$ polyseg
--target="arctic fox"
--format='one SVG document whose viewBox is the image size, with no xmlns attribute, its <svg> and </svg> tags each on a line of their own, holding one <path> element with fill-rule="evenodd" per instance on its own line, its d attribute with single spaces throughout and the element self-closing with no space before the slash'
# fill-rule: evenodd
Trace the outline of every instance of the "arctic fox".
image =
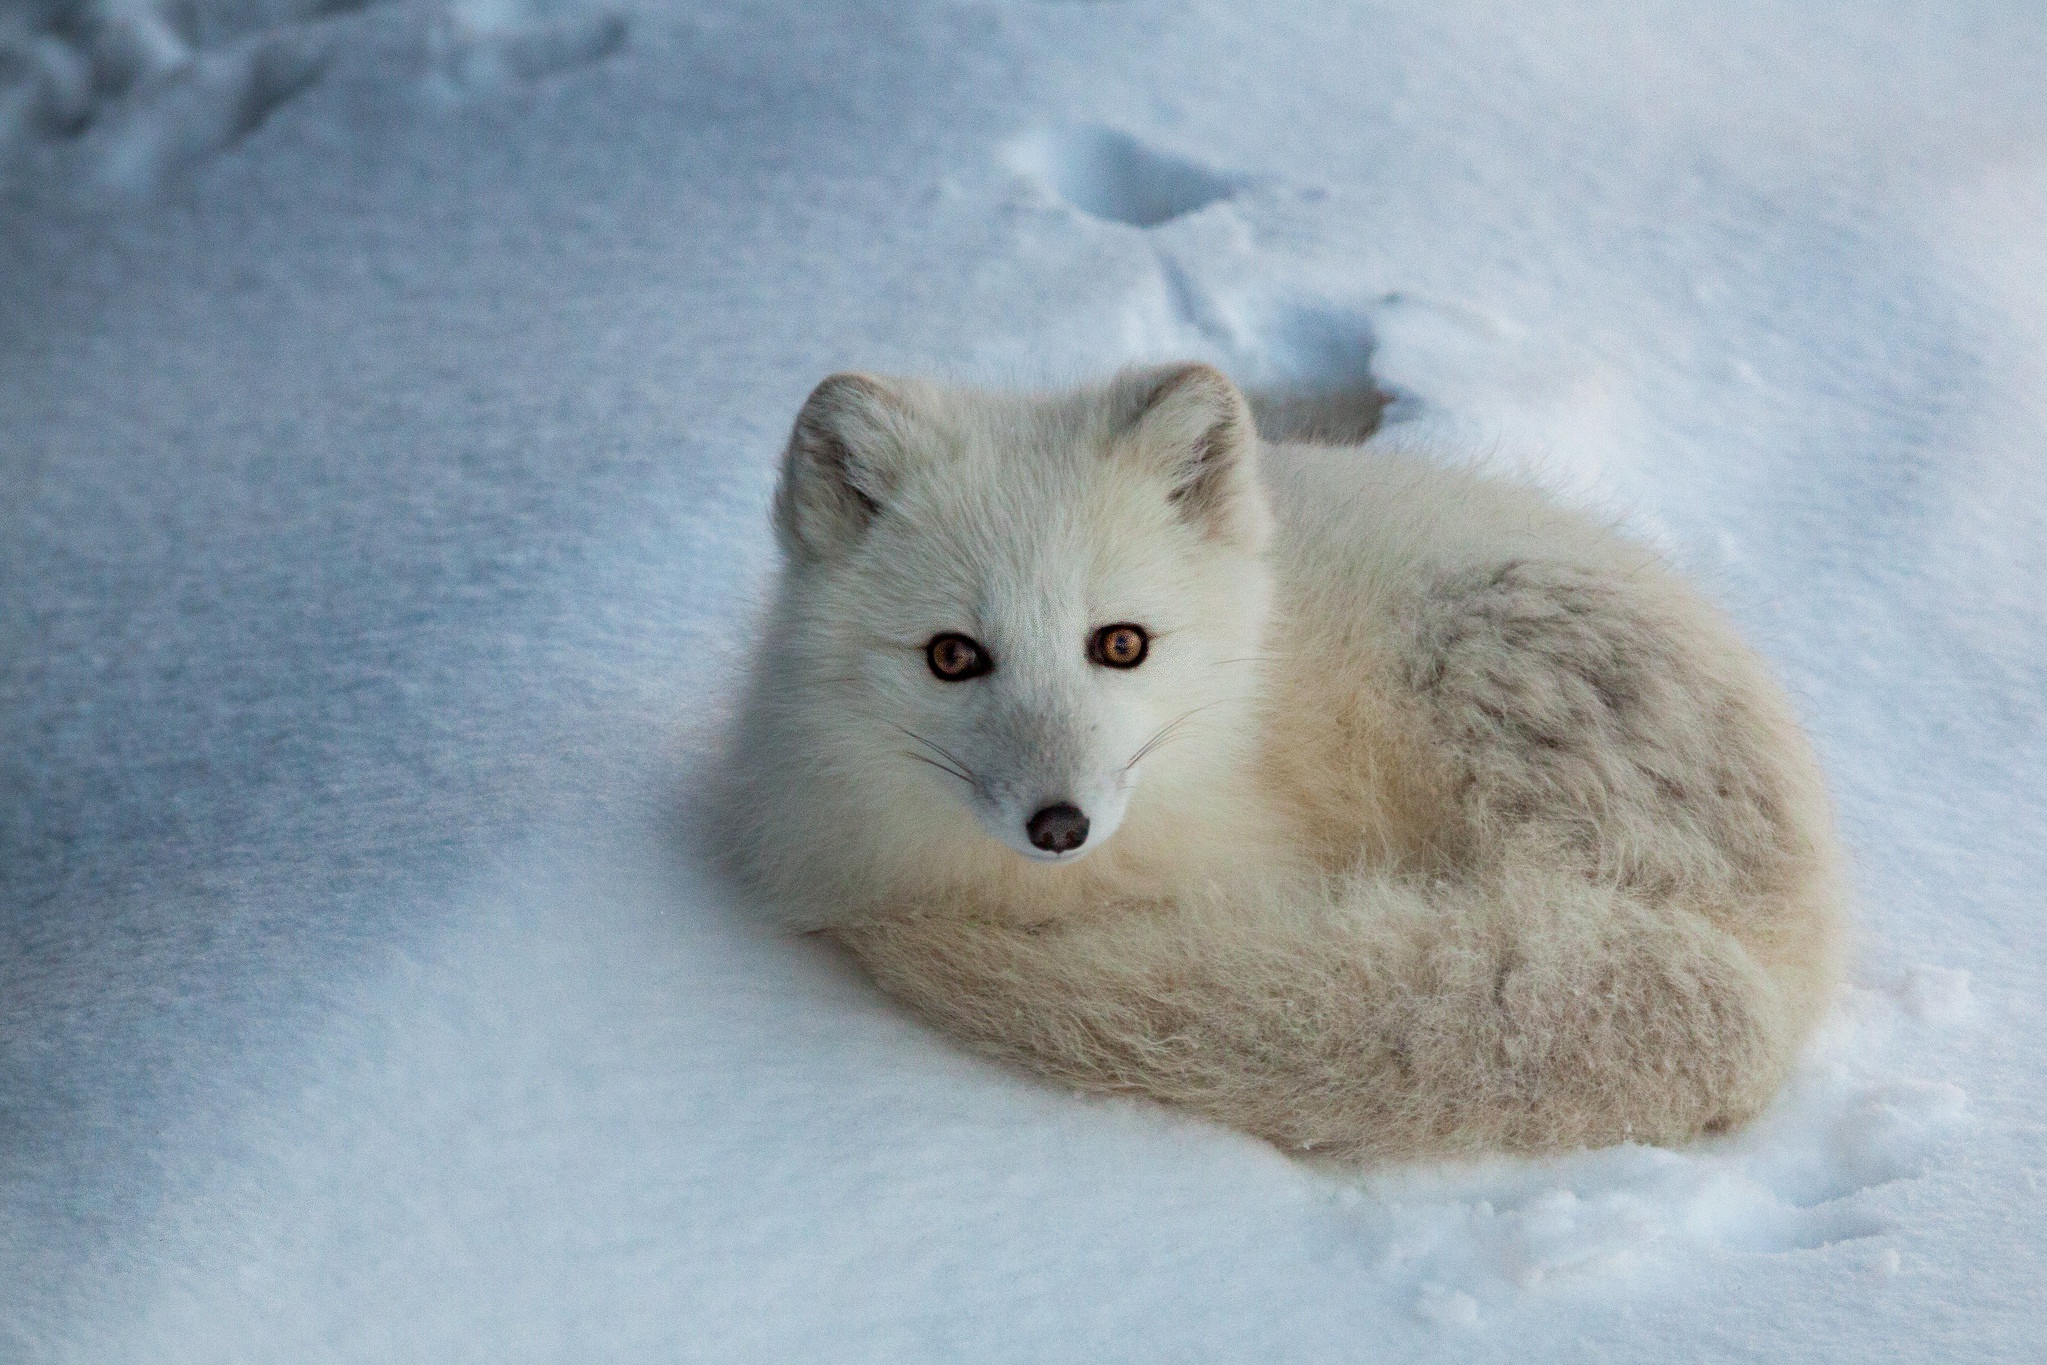
<svg viewBox="0 0 2047 1365">
<path fill-rule="evenodd" d="M 1125 372 L 1106 384 L 1054 396 L 998 394 L 844 373 L 819 384 L 794 423 L 773 514 L 785 562 L 726 763 L 727 852 L 742 875 L 796 925 L 835 936 L 891 995 L 966 1044 L 1079 1088 L 1153 1096 L 1293 1148 L 1352 1159 L 1683 1140 L 1739 1125 L 1767 1103 L 1831 998 L 1842 944 L 1841 880 L 1821 775 L 1783 696 L 1719 614 L 1646 550 L 1528 490 L 1385 448 L 1262 444 L 1244 396 L 1215 368 L 1184 364 Z"/>
</svg>

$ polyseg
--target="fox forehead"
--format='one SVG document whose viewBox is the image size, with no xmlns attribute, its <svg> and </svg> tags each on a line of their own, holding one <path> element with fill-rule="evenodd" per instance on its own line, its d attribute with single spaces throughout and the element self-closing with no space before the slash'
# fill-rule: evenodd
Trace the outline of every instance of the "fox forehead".
<svg viewBox="0 0 2047 1365">
<path fill-rule="evenodd" d="M 1165 489 L 1098 462 L 1092 470 L 1077 460 L 1030 460 L 1028 452 L 1000 461 L 965 460 L 919 471 L 904 483 L 890 508 L 871 529 L 858 572 L 868 593 L 868 609 L 894 619 L 901 629 L 1062 629 L 1103 616 L 1169 615 L 1185 590 L 1189 556 L 1204 549 L 1172 512 Z"/>
</svg>

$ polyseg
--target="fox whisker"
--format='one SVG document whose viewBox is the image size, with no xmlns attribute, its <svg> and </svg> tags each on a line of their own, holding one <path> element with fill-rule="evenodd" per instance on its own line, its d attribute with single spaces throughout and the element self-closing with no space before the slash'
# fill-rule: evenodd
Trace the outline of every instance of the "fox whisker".
<svg viewBox="0 0 2047 1365">
<path fill-rule="evenodd" d="M 943 762 L 905 751 L 909 755 L 947 771 L 972 785 L 976 780 L 972 768 L 944 747 L 916 732 L 893 722 L 883 721 L 893 729 L 925 747 L 938 757 Z"/>
<path fill-rule="evenodd" d="M 910 750 L 903 750 L 898 752 L 903 756 L 935 768 L 971 786 L 975 784 L 973 778 L 968 774 L 947 764 Z"/>
<path fill-rule="evenodd" d="M 1189 710 L 1163 725 L 1134 753 L 1124 766 L 1126 772 L 1149 754 L 1178 734 L 1182 726 L 1196 715 L 1235 699 L 1225 698 Z"/>
</svg>

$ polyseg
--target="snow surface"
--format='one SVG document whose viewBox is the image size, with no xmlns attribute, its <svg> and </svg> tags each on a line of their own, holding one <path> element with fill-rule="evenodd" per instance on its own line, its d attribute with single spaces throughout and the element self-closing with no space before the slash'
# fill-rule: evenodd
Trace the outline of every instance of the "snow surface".
<svg viewBox="0 0 2047 1365">
<path fill-rule="evenodd" d="M 2040 939 L 2047 833 L 2047 25 L 2037 3 L 1464 4 L 644 3 L 50 0 L 0 9 L 0 1359 L 34 1361 L 601 1360 L 2037 1360 L 2047 1356 L 2047 1018 Z M 781 437 L 809 384 L 840 365 L 1028 382 L 1185 353 L 1322 398 L 1388 390 L 1392 430 L 1491 457 L 1622 516 L 1696 573 L 1781 666 L 1832 770 L 1859 886 L 1857 983 L 1780 1103 L 1748 1132 L 1695 1147 L 1343 1174 L 1148 1106 L 1075 1098 L 966 1057 L 904 1017 L 827 951 L 765 932 L 675 836 L 772 564 L 763 513 Z"/>
</svg>

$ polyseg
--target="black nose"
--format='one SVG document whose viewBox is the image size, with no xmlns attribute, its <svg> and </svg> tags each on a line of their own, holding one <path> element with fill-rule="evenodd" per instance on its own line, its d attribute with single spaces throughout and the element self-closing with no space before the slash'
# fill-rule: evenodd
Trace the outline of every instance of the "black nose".
<svg viewBox="0 0 2047 1365">
<path fill-rule="evenodd" d="M 1027 821 L 1027 833 L 1034 846 L 1047 852 L 1063 853 L 1079 847 L 1085 842 L 1089 829 L 1088 817 L 1079 809 L 1070 803 L 1059 803 L 1040 810 Z"/>
</svg>

